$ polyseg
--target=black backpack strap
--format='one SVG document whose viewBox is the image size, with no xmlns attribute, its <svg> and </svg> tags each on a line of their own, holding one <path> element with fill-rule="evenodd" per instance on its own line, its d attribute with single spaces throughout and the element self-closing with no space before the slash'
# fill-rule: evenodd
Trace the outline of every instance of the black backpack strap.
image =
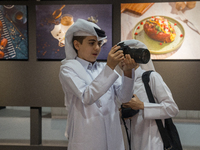
<svg viewBox="0 0 200 150">
<path fill-rule="evenodd" d="M 161 120 L 162 119 L 157 119 L 155 120 L 158 127 L 158 129 L 162 138 L 164 145 L 165 149 L 170 149 L 171 147 L 171 145 L 169 141 L 169 137 L 168 134 L 165 129 Z M 144 72 L 142 76 L 142 80 L 144 84 L 147 95 L 150 102 L 151 103 L 156 103 L 153 96 L 151 89 L 149 85 L 150 78 L 149 77 L 152 71 L 147 71 L 145 72 Z"/>
<path fill-rule="evenodd" d="M 152 71 L 151 69 L 151 71 L 147 71 L 143 73 L 142 78 L 142 80 L 144 84 L 146 92 L 150 102 L 153 103 L 155 103 L 154 97 L 153 97 L 151 89 L 149 85 L 150 78 L 149 78 Z"/>
</svg>

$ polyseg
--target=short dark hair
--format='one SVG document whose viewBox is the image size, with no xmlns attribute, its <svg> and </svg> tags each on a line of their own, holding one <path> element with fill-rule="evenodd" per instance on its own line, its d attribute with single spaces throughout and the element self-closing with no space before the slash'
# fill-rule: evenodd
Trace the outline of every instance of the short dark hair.
<svg viewBox="0 0 200 150">
<path fill-rule="evenodd" d="M 74 46 L 74 41 L 77 40 L 81 45 L 83 41 L 86 37 L 87 36 L 73 36 L 72 40 L 73 46 L 73 47 L 75 50 L 77 54 L 77 51 L 75 47 Z"/>
</svg>

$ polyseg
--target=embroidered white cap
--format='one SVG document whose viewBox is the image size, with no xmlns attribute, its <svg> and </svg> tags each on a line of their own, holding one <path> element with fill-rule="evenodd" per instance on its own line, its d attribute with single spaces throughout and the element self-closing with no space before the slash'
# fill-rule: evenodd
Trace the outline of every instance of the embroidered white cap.
<svg viewBox="0 0 200 150">
<path fill-rule="evenodd" d="M 90 33 L 84 31 L 80 31 L 80 30 L 76 32 L 72 35 L 77 36 L 95 36 Z"/>
</svg>

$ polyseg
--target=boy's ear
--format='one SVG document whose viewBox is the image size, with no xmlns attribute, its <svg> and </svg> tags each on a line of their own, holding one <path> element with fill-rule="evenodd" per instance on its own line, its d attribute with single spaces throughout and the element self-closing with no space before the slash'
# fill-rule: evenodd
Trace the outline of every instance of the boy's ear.
<svg viewBox="0 0 200 150">
<path fill-rule="evenodd" d="M 74 47 L 76 50 L 79 50 L 80 44 L 81 43 L 76 40 L 73 41 Z"/>
</svg>

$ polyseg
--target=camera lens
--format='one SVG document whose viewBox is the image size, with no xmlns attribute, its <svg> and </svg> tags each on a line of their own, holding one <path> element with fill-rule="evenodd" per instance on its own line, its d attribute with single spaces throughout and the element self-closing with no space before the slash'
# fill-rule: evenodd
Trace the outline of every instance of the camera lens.
<svg viewBox="0 0 200 150">
<path fill-rule="evenodd" d="M 131 56 L 135 61 L 137 63 L 145 64 L 149 62 L 148 61 L 150 60 L 150 53 L 148 49 L 138 48 L 139 49 L 131 48 L 129 54 L 130 52 Z"/>
<path fill-rule="evenodd" d="M 141 58 L 143 63 L 145 64 L 148 63 L 148 62 L 150 58 L 150 54 L 149 50 L 145 49 L 144 49 L 142 53 L 142 58 Z"/>
</svg>

